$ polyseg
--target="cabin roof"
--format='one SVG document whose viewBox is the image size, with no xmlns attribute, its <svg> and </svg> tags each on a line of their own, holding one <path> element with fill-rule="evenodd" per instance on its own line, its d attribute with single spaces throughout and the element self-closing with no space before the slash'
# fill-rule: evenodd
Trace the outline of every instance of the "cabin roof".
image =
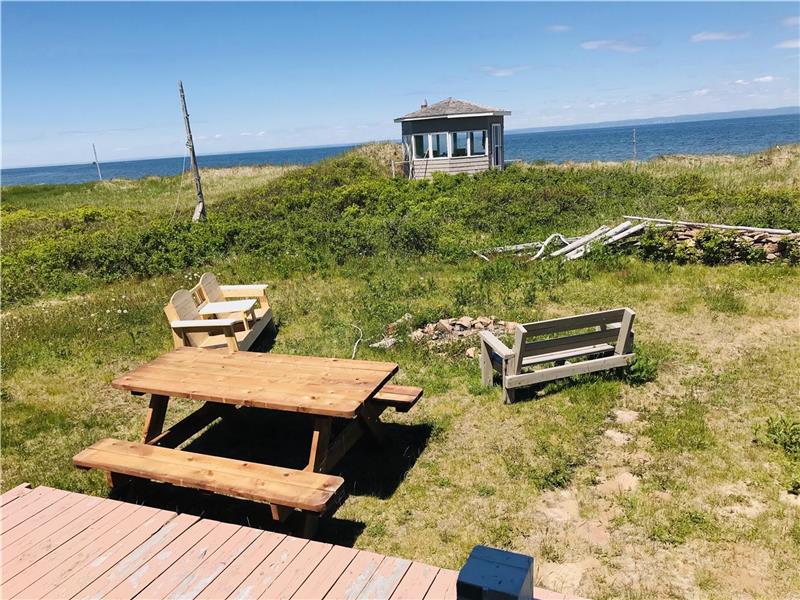
<svg viewBox="0 0 800 600">
<path fill-rule="evenodd" d="M 449 98 L 433 104 L 425 106 L 418 110 L 401 117 L 394 119 L 395 123 L 410 120 L 417 120 L 437 118 L 451 118 L 473 116 L 485 116 L 510 115 L 512 112 L 502 109 L 481 106 L 470 102 L 449 97 Z"/>
</svg>

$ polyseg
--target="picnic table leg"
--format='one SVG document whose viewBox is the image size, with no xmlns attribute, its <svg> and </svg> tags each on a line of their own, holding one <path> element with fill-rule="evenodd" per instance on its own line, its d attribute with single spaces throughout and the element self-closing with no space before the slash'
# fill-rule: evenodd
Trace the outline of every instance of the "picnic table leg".
<svg viewBox="0 0 800 600">
<path fill-rule="evenodd" d="M 309 461 L 304 470 L 314 472 L 321 471 L 327 458 L 330 442 L 332 423 L 332 417 L 316 416 L 313 421 L 313 431 Z"/>
<path fill-rule="evenodd" d="M 359 422 L 363 425 L 366 432 L 377 442 L 381 445 L 386 446 L 388 442 L 382 423 L 378 418 L 385 408 L 373 402 L 368 402 L 363 405 L 359 417 Z"/>
<path fill-rule="evenodd" d="M 145 423 L 142 442 L 146 444 L 161 433 L 163 429 L 169 397 L 163 395 L 151 394 L 150 402 L 145 419 Z"/>
</svg>

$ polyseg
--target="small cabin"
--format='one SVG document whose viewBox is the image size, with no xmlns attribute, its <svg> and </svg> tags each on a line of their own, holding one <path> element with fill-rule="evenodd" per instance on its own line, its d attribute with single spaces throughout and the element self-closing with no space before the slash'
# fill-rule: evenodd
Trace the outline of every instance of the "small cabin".
<svg viewBox="0 0 800 600">
<path fill-rule="evenodd" d="M 403 148 L 407 176 L 416 179 L 430 177 L 434 172 L 459 173 L 475 173 L 491 168 L 503 169 L 504 165 L 504 116 L 511 115 L 510 111 L 482 106 L 452 98 L 448 98 L 434 104 L 423 104 L 420 109 L 394 120 L 401 123 Z"/>
</svg>

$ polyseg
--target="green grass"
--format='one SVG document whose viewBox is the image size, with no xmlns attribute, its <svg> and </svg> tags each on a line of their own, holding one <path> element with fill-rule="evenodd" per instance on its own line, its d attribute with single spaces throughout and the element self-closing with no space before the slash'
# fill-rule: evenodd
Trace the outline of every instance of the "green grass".
<svg viewBox="0 0 800 600">
<path fill-rule="evenodd" d="M 788 201 L 782 223 L 792 222 L 796 160 L 777 167 L 778 153 L 762 169 L 755 158 L 649 163 L 639 166 L 549 166 L 418 183 L 394 182 L 360 154 L 270 180 L 257 178 L 224 198 L 212 206 L 229 227 L 239 214 L 257 240 L 220 246 L 191 263 L 166 263 L 151 274 L 128 271 L 100 276 L 83 262 L 67 286 L 49 278 L 68 273 L 33 248 L 48 238 L 56 250 L 93 239 L 92 235 L 173 235 L 159 220 L 168 219 L 166 199 L 139 227 L 115 220 L 124 213 L 96 198 L 88 209 L 66 196 L 71 189 L 17 197 L 4 216 L 26 209 L 38 214 L 59 203 L 80 218 L 65 238 L 20 217 L 12 259 L 39 270 L 37 288 L 4 304 L 2 319 L 2 490 L 26 481 L 94 494 L 108 493 L 102 475 L 72 468 L 71 456 L 102 437 L 138 439 L 145 403 L 109 386 L 114 377 L 172 348 L 162 308 L 174 289 L 191 286 L 205 268 L 216 271 L 221 282 L 266 281 L 280 330 L 273 352 L 350 357 L 360 327 L 364 332 L 358 358 L 395 361 L 402 366 L 396 382 L 424 387 L 424 399 L 408 414 L 384 413 L 396 449 L 387 456 L 361 444 L 341 467 L 353 490 L 322 532 L 334 541 L 457 569 L 475 544 L 490 544 L 535 555 L 543 565 L 590 564 L 576 591 L 586 597 L 749 596 L 785 597 L 800 586 L 798 510 L 779 499 L 798 473 L 793 439 L 800 368 L 797 315 L 800 308 L 800 270 L 787 264 L 674 265 L 603 253 L 563 265 L 503 259 L 487 264 L 466 252 L 473 247 L 542 237 L 554 228 L 573 234 L 636 211 L 723 221 L 735 216 L 778 224 L 767 197 Z M 404 339 L 387 351 L 368 348 L 396 318 L 411 312 L 413 327 L 445 316 L 492 315 L 517 322 L 615 307 L 634 307 L 638 366 L 629 377 L 616 373 L 552 383 L 539 395 L 506 407 L 497 388 L 482 388 L 477 361 L 465 357 L 469 341 L 436 350 Z M 208 431 L 209 444 L 228 451 L 307 451 L 307 429 L 280 431 L 254 417 L 239 434 L 225 439 L 223 426 Z M 636 475 L 640 484 L 634 492 L 603 494 L 601 484 L 623 470 Z M 582 532 L 587 522 L 597 523 L 609 534 L 609 545 L 589 544 Z M 636 410 L 640 420 L 627 424 L 613 423 L 614 409 Z M 238 507 L 238 518 L 259 522 L 263 506 Z M 616 447 L 603 433 L 613 427 L 632 439 Z M 202 228 L 177 229 L 180 240 L 196 240 Z M 145 245 L 145 259 L 152 260 L 169 246 Z M 194 408 L 187 400 L 176 404 L 173 419 Z M 4 289 L 20 271 L 4 270 Z M 94 209 L 111 215 L 92 222 Z M 744 571 L 759 582 L 741 581 Z"/>
</svg>

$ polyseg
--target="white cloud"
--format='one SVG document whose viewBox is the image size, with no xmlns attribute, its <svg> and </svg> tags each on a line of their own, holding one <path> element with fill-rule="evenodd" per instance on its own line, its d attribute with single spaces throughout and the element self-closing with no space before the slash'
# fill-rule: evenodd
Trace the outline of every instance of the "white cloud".
<svg viewBox="0 0 800 600">
<path fill-rule="evenodd" d="M 212 137 L 214 137 L 214 139 L 219 139 L 223 137 L 223 135 L 221 134 L 216 134 Z"/>
<path fill-rule="evenodd" d="M 750 32 L 707 32 L 694 33 L 690 38 L 690 42 L 695 43 L 713 41 L 729 41 L 747 38 L 750 36 Z"/>
<path fill-rule="evenodd" d="M 255 135 L 259 137 L 263 137 L 264 136 L 266 132 L 265 131 L 261 131 L 255 134 Z"/>
<path fill-rule="evenodd" d="M 790 16 L 782 20 L 783 25 L 790 27 L 796 27 L 800 26 L 800 16 Z"/>
<path fill-rule="evenodd" d="M 746 86 L 755 83 L 771 83 L 776 81 L 780 78 L 772 75 L 765 75 L 763 76 L 757 77 L 751 80 L 738 79 L 733 82 L 733 84 Z"/>
<path fill-rule="evenodd" d="M 618 52 L 631 53 L 639 52 L 643 47 L 629 42 L 617 40 L 591 40 L 580 43 L 580 47 L 586 50 L 610 50 Z"/>
<path fill-rule="evenodd" d="M 512 76 L 521 71 L 528 70 L 530 66 L 524 65 L 523 66 L 509 67 L 500 67 L 484 66 L 480 68 L 488 74 L 494 77 L 507 77 Z"/>
<path fill-rule="evenodd" d="M 692 93 L 693 96 L 698 96 L 698 97 L 707 95 L 710 93 L 710 89 L 706 88 L 695 90 Z"/>
<path fill-rule="evenodd" d="M 572 27 L 567 25 L 561 24 L 554 24 L 546 27 L 546 31 L 557 33 L 562 33 L 571 31 Z"/>
<path fill-rule="evenodd" d="M 795 49 L 800 48 L 800 39 L 789 39 L 791 40 L 786 40 L 776 45 L 775 44 L 775 48 L 786 49 Z"/>
</svg>

